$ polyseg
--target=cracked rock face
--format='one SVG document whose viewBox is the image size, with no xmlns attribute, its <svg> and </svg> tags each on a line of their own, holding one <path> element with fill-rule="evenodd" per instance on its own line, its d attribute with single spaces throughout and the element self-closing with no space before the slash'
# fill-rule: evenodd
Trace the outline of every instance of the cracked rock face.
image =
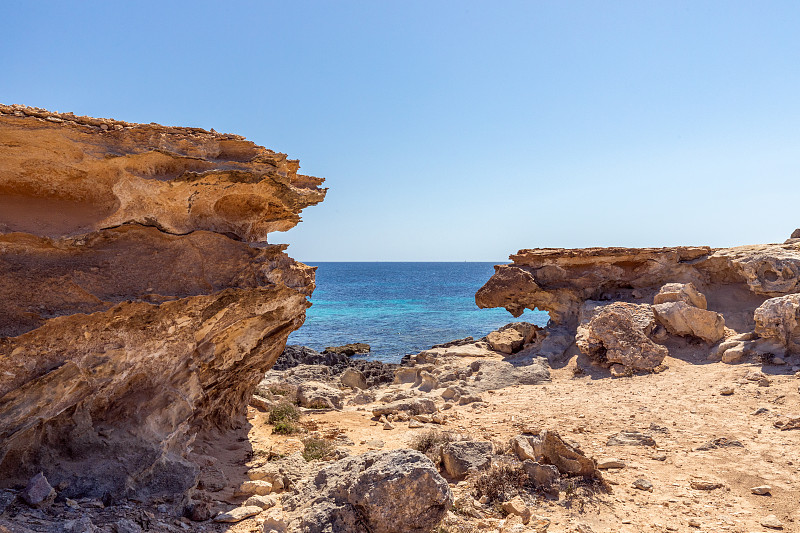
<svg viewBox="0 0 800 533">
<path fill-rule="evenodd" d="M 314 270 L 286 256 L 283 245 L 266 244 L 268 232 L 294 227 L 302 209 L 325 198 L 320 179 L 297 175 L 298 163 L 237 136 L 195 129 L 133 124 L 0 104 L 0 484 L 8 487 L 42 471 L 53 485 L 62 484 L 64 497 L 112 495 L 142 499 L 180 495 L 195 484 L 198 468 L 185 458 L 195 434 L 237 426 L 258 381 L 283 350 L 288 334 L 302 325 L 314 283 Z"/>
</svg>

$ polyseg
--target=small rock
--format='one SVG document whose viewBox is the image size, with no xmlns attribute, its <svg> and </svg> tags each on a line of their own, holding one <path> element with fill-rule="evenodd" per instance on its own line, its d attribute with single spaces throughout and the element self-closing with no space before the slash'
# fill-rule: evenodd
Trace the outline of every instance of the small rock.
<svg viewBox="0 0 800 533">
<path fill-rule="evenodd" d="M 247 518 L 260 514 L 264 510 L 258 506 L 245 506 L 243 507 L 238 507 L 227 512 L 221 513 L 214 518 L 214 522 L 227 523 L 234 523 L 239 522 Z"/>
<path fill-rule="evenodd" d="M 638 431 L 622 431 L 617 434 L 610 437 L 607 442 L 607 446 L 656 446 L 656 443 L 652 436 Z"/>
<path fill-rule="evenodd" d="M 80 509 L 80 505 L 74 500 L 66 497 L 65 502 L 66 506 L 67 506 L 75 510 L 79 510 Z"/>
<path fill-rule="evenodd" d="M 31 479 L 26 487 L 21 494 L 22 499 L 29 505 L 35 507 L 41 507 L 46 506 L 52 503 L 56 496 L 56 491 L 49 483 L 41 471 Z"/>
<path fill-rule="evenodd" d="M 560 474 L 557 468 L 552 465 L 544 465 L 526 458 L 522 465 L 524 470 L 537 489 L 542 489 L 552 494 L 558 494 L 558 487 L 557 483 L 560 478 Z"/>
<path fill-rule="evenodd" d="M 193 503 L 187 506 L 185 510 L 184 515 L 192 521 L 199 522 L 205 521 L 211 519 L 211 510 L 210 505 L 206 502 L 201 501 Z"/>
<path fill-rule="evenodd" d="M 785 365 L 787 364 L 785 360 L 782 358 L 777 356 L 772 359 L 772 364 L 777 365 Z"/>
<path fill-rule="evenodd" d="M 648 480 L 644 478 L 639 478 L 633 482 L 633 487 L 641 490 L 653 492 L 653 487 L 652 483 Z"/>
<path fill-rule="evenodd" d="M 762 526 L 772 529 L 783 529 L 783 523 L 774 515 L 769 515 L 760 521 Z"/>
<path fill-rule="evenodd" d="M 125 518 L 121 518 L 112 524 L 112 530 L 116 533 L 142 533 L 142 528 L 138 524 L 129 519 Z"/>
<path fill-rule="evenodd" d="M 734 394 L 734 389 L 731 387 L 723 387 L 720 391 L 720 395 L 725 396 L 729 396 Z"/>
<path fill-rule="evenodd" d="M 370 440 L 369 440 L 364 443 L 367 447 L 367 448 L 371 450 L 375 450 L 383 448 L 384 444 L 384 441 L 377 439 L 372 439 Z"/>
<path fill-rule="evenodd" d="M 695 449 L 701 451 L 708 451 L 714 449 L 733 447 L 740 448 L 744 448 L 744 445 L 740 441 L 736 440 L 729 439 L 724 437 L 721 437 L 707 442 L 700 446 Z"/>
<path fill-rule="evenodd" d="M 243 504 L 244 507 L 256 506 L 262 509 L 267 509 L 275 506 L 276 502 L 275 498 L 271 496 L 259 495 L 254 495 L 247 499 Z"/>
<path fill-rule="evenodd" d="M 603 459 L 598 461 L 597 468 L 603 470 L 621 468 L 625 468 L 625 463 L 619 460 L 615 459 Z"/>
<path fill-rule="evenodd" d="M 363 373 L 354 369 L 346 369 L 341 376 L 340 381 L 343 386 L 349 387 L 355 389 L 367 389 L 367 379 Z"/>
<path fill-rule="evenodd" d="M 270 410 L 273 404 L 267 399 L 259 395 L 255 395 L 250 398 L 249 405 L 261 411 L 266 412 Z"/>
<path fill-rule="evenodd" d="M 394 429 L 394 426 L 388 421 L 386 421 L 383 426 L 383 429 L 386 430 L 390 430 Z"/>
<path fill-rule="evenodd" d="M 719 482 L 704 480 L 692 480 L 690 483 L 690 487 L 696 490 L 701 490 L 708 491 L 717 489 L 723 487 L 723 484 Z"/>
<path fill-rule="evenodd" d="M 246 481 L 240 486 L 239 492 L 242 494 L 251 495 L 268 495 L 272 490 L 272 483 L 262 480 L 252 480 Z"/>
<path fill-rule="evenodd" d="M 504 502 L 502 505 L 503 510 L 510 515 L 520 516 L 524 524 L 527 524 L 531 517 L 531 510 L 518 495 L 511 500 Z"/>
<path fill-rule="evenodd" d="M 771 486 L 767 485 L 763 485 L 761 486 L 757 486 L 750 489 L 752 494 L 759 495 L 770 495 L 771 491 Z"/>
<path fill-rule="evenodd" d="M 88 516 L 84 516 L 73 520 L 69 520 L 64 523 L 64 531 L 67 533 L 96 533 L 97 529 Z M 0 528 L 0 532 L 9 531 Z"/>
<path fill-rule="evenodd" d="M 419 428 L 424 427 L 424 424 L 412 418 L 409 422 L 408 427 L 411 429 Z"/>
<path fill-rule="evenodd" d="M 688 521 L 688 525 L 691 527 L 695 528 L 699 528 L 701 527 L 701 523 L 698 519 L 694 518 L 690 518 Z"/>
<path fill-rule="evenodd" d="M 486 468 L 491 464 L 491 458 L 493 450 L 493 446 L 491 442 L 481 441 L 457 441 L 444 444 L 441 450 L 442 465 L 449 476 L 458 479 L 462 478 L 467 475 L 468 471 L 475 469 L 478 470 Z"/>
</svg>

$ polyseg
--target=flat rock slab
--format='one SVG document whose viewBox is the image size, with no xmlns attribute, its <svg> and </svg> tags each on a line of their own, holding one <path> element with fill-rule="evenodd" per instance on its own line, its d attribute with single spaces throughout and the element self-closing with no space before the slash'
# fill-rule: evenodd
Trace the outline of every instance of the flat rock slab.
<svg viewBox="0 0 800 533">
<path fill-rule="evenodd" d="M 260 514 L 263 510 L 262 506 L 253 505 L 247 506 L 239 507 L 218 515 L 214 518 L 214 522 L 227 523 L 234 523 L 239 522 L 247 518 Z"/>
<path fill-rule="evenodd" d="M 617 434 L 610 437 L 607 442 L 607 446 L 656 446 L 656 442 L 651 435 L 635 431 L 622 431 Z"/>
</svg>

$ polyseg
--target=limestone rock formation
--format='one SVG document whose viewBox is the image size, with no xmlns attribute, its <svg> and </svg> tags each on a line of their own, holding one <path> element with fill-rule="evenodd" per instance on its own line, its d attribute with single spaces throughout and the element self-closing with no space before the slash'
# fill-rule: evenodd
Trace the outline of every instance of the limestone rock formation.
<svg viewBox="0 0 800 533">
<path fill-rule="evenodd" d="M 697 337 L 713 345 L 725 336 L 753 332 L 756 327 L 755 310 L 769 299 L 800 292 L 800 240 L 790 240 L 782 244 L 755 245 L 718 249 L 703 246 L 655 248 L 527 249 L 511 256 L 512 264 L 495 266 L 495 273 L 475 295 L 478 307 L 505 307 L 513 316 L 519 316 L 524 309 L 546 310 L 550 315 L 550 324 L 542 334 L 545 339 L 539 354 L 551 359 L 560 357 L 569 347 L 567 342 L 560 342 L 544 350 L 548 338 L 563 340 L 578 337 L 578 346 L 595 355 L 602 355 L 596 349 L 607 349 L 608 338 L 603 342 L 585 331 L 588 321 L 582 314 L 587 302 L 600 302 L 592 306 L 612 304 L 616 302 L 647 306 L 666 327 L 667 331 L 677 336 Z M 673 343 L 657 328 L 644 334 L 655 346 L 641 338 L 634 358 L 639 358 L 646 352 L 648 361 L 655 361 L 660 350 L 657 343 Z M 599 315 L 599 325 L 606 318 L 622 319 L 621 308 Z M 629 312 L 629 319 L 618 325 L 630 333 L 635 320 Z M 642 307 L 639 316 L 643 317 L 649 313 Z M 583 334 L 579 334 L 579 326 L 584 328 Z M 764 325 L 759 329 L 767 334 Z"/>
<path fill-rule="evenodd" d="M 342 459 L 322 469 L 308 485 L 296 496 L 284 501 L 284 508 L 297 517 L 291 525 L 294 530 L 309 533 L 317 533 L 341 531 L 384 533 L 432 531 L 444 518 L 453 501 L 453 497 L 447 482 L 443 479 L 432 462 L 420 452 L 402 449 L 389 452 L 371 452 Z"/>
<path fill-rule="evenodd" d="M 800 353 L 800 294 L 795 294 L 769 299 L 755 311 L 756 333 L 765 339 L 774 340 L 789 352 Z"/>
<path fill-rule="evenodd" d="M 718 313 L 693 306 L 683 301 L 673 301 L 656 304 L 652 307 L 657 319 L 671 333 L 675 335 L 699 337 L 708 343 L 712 344 L 723 338 L 725 322 L 723 317 Z"/>
<path fill-rule="evenodd" d="M 582 352 L 603 362 L 623 364 L 626 368 L 649 370 L 661 364 L 668 353 L 666 348 L 653 342 L 649 337 L 656 325 L 650 305 L 616 302 L 606 305 L 594 305 L 590 312 L 590 318 L 579 326 L 577 332 L 576 343 Z"/>
<path fill-rule="evenodd" d="M 283 245 L 265 244 L 268 232 L 289 229 L 300 221 L 299 211 L 324 199 L 321 179 L 298 175 L 298 163 L 237 136 L 196 129 L 136 124 L 47 112 L 39 109 L 0 105 L 0 486 L 22 483 L 40 471 L 67 497 L 112 495 L 145 499 L 178 496 L 195 484 L 197 469 L 186 456 L 195 434 L 237 426 L 258 381 L 281 353 L 290 332 L 302 325 L 314 283 L 314 270 L 286 256 Z"/>
</svg>

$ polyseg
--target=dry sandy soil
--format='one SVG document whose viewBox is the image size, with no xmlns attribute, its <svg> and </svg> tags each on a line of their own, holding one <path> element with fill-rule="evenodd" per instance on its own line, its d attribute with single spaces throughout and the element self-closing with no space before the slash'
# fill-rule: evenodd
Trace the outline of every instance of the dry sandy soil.
<svg viewBox="0 0 800 533">
<path fill-rule="evenodd" d="M 761 524 L 772 514 L 782 525 L 782 531 L 800 531 L 800 430 L 783 431 L 774 425 L 799 416 L 797 361 L 781 366 L 766 366 L 752 362 L 733 365 L 668 358 L 664 372 L 612 379 L 606 370 L 591 365 L 581 356 L 576 356 L 566 365 L 552 371 L 552 382 L 536 385 L 520 385 L 482 394 L 485 402 L 451 407 L 444 426 L 430 424 L 410 430 L 407 422 L 396 422 L 390 431 L 372 419 L 371 406 L 345 407 L 343 411 L 313 412 L 304 416 L 305 423 L 323 434 L 344 433 L 354 444 L 346 447 L 350 453 L 360 453 L 375 447 L 376 438 L 383 442 L 383 449 L 409 447 L 416 436 L 435 427 L 494 442 L 499 449 L 507 448 L 509 439 L 523 431 L 556 430 L 565 439 L 579 445 L 585 453 L 601 462 L 610 459 L 622 461 L 624 468 L 604 470 L 611 492 L 576 491 L 551 500 L 534 494 L 527 497 L 535 517 L 549 521 L 549 532 L 745 532 L 766 532 L 779 530 Z M 272 434 L 266 413 L 250 408 L 249 427 L 215 448 L 227 448 L 224 459 L 231 478 L 246 478 L 243 453 L 249 451 L 256 458 L 285 447 L 287 438 Z M 542 531 L 517 525 L 520 519 L 506 519 L 490 506 L 477 506 L 484 519 L 450 512 L 440 531 Z M 656 446 L 608 446 L 607 441 L 615 433 L 631 430 L 651 434 Z M 258 517 L 228 527 L 227 532 L 261 531 Z M 456 498 L 470 497 L 472 486 L 470 479 L 451 485 Z M 736 442 L 704 451 L 697 448 L 718 438 Z M 692 487 L 693 480 L 719 483 L 721 487 L 704 491 Z M 634 488 L 634 482 L 642 477 L 652 483 L 652 491 Z M 769 495 L 752 494 L 752 487 L 770 485 Z M 732 388 L 733 394 L 720 394 L 724 388 Z M 410 385 L 392 385 L 393 390 Z"/>
</svg>

